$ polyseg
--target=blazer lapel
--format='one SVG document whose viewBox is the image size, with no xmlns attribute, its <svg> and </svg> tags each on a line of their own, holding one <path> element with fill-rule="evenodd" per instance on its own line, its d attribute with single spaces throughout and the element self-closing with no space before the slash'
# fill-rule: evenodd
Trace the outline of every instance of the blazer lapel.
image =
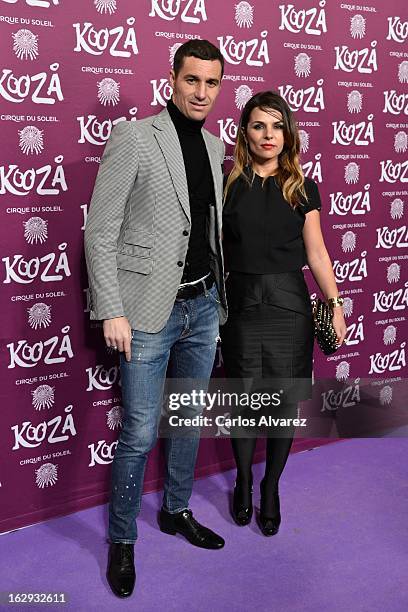
<svg viewBox="0 0 408 612">
<path fill-rule="evenodd" d="M 153 122 L 155 130 L 154 135 L 162 152 L 181 206 L 189 221 L 191 222 L 188 188 L 186 176 L 183 156 L 177 132 L 166 108 L 158 114 Z"/>
<path fill-rule="evenodd" d="M 215 148 L 214 149 L 209 136 L 204 129 L 203 131 L 203 135 L 206 146 L 211 168 L 212 172 L 215 193 L 218 227 L 221 227 L 222 215 L 222 176 L 219 155 L 218 151 Z"/>
</svg>

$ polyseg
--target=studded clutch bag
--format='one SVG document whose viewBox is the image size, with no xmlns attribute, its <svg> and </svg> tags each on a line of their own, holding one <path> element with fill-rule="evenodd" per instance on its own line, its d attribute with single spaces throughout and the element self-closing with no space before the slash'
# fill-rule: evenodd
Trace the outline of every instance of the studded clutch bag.
<svg viewBox="0 0 408 612">
<path fill-rule="evenodd" d="M 332 323 L 333 313 L 331 309 L 326 302 L 324 302 L 318 298 L 311 301 L 314 321 L 314 331 L 315 337 L 320 348 L 325 355 L 333 354 L 338 348 L 337 337 Z"/>
</svg>

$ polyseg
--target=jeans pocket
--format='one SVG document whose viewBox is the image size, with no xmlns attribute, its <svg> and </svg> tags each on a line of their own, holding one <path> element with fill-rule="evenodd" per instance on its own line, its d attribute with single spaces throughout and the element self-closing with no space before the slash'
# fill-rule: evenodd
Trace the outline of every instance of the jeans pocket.
<svg viewBox="0 0 408 612">
<path fill-rule="evenodd" d="M 214 283 L 212 287 L 209 289 L 207 294 L 217 305 L 221 303 L 219 297 L 219 295 L 217 287 L 215 283 Z"/>
</svg>

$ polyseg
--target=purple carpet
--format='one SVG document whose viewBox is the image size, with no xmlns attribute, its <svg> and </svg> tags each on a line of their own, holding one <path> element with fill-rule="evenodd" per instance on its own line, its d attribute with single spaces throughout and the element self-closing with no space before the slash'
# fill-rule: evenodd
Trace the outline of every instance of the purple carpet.
<svg viewBox="0 0 408 612">
<path fill-rule="evenodd" d="M 137 568 L 137 586 L 132 598 L 120 601 L 109 591 L 105 577 L 107 546 L 105 539 L 107 507 L 101 506 L 4 535 L 0 538 L 1 556 L 0 592 L 65 592 L 69 601 L 66 605 L 24 605 L 0 608 L 26 610 L 65 608 L 78 611 L 99 610 L 183 611 L 249 611 L 396 612 L 408 610 L 408 496 L 407 463 L 408 440 L 401 438 L 348 440 L 291 455 L 281 483 L 282 526 L 278 535 L 269 539 L 261 535 L 253 519 L 252 526 L 241 528 L 232 523 L 228 510 L 234 473 L 230 471 L 196 481 L 191 506 L 197 518 L 221 534 L 227 541 L 222 551 L 208 551 L 194 548 L 181 537 L 162 534 L 156 526 L 156 513 L 162 496 L 155 492 L 144 496 L 139 524 L 140 538 L 135 549 Z M 255 505 L 259 502 L 258 485 L 264 465 L 258 464 L 255 468 Z"/>
</svg>

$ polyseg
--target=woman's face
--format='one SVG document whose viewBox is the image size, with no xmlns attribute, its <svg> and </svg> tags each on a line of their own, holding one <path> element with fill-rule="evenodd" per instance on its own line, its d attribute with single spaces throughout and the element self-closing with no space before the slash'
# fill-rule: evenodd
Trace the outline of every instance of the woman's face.
<svg viewBox="0 0 408 612">
<path fill-rule="evenodd" d="M 284 127 L 282 115 L 279 111 L 272 109 L 266 112 L 257 107 L 253 109 L 250 115 L 246 131 L 246 137 L 251 156 L 255 161 L 264 162 L 273 160 L 275 157 L 278 166 L 278 156 L 282 151 L 284 144 Z"/>
</svg>

